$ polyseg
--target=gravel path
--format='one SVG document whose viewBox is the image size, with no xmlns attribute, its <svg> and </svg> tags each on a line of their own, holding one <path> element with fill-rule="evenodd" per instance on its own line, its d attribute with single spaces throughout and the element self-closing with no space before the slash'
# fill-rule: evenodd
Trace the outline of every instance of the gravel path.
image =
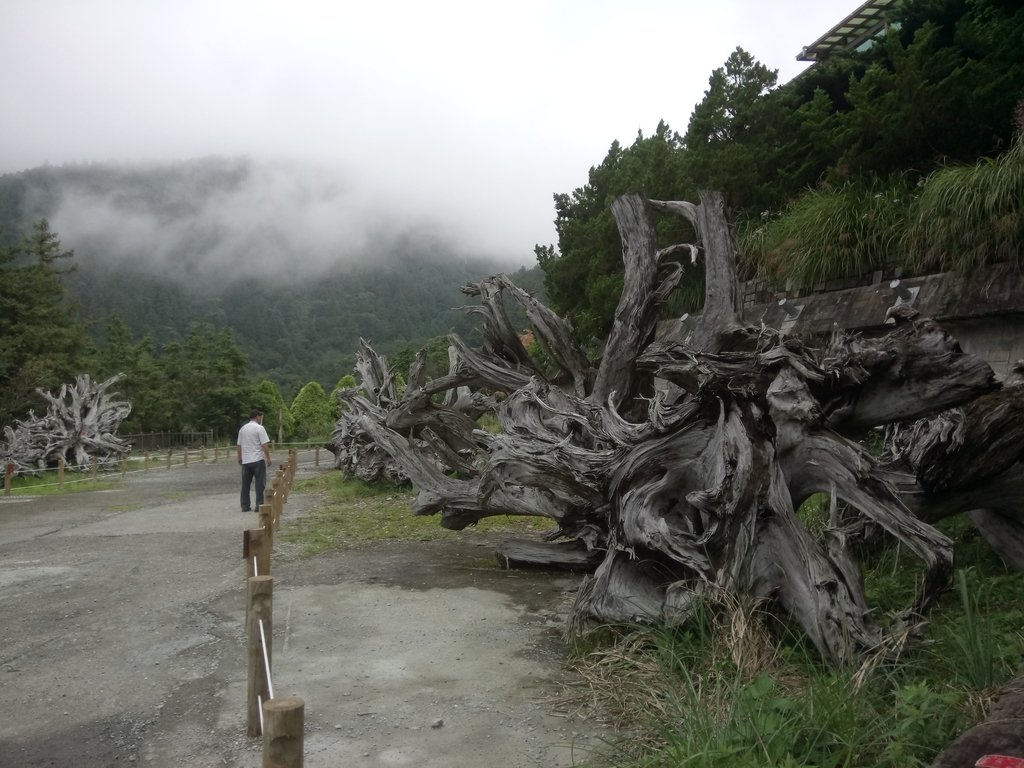
<svg viewBox="0 0 1024 768">
<path fill-rule="evenodd" d="M 221 461 L 133 474 L 117 489 L 32 498 L 0 497 L 0 647 L 0 766 L 99 768 L 118 765 L 256 768 L 261 764 L 262 741 L 245 736 L 246 659 L 241 531 L 256 519 L 237 510 L 238 465 Z M 274 554 L 274 694 L 297 696 L 305 701 L 305 766 L 467 768 L 493 764 L 508 768 L 558 768 L 582 763 L 601 731 L 554 714 L 546 703 L 562 676 L 561 620 L 579 582 L 574 576 L 502 571 L 493 567 L 493 541 L 468 535 L 449 541 L 382 544 L 305 559 L 281 547 Z M 304 513 L 315 499 L 292 492 L 284 520 Z"/>
</svg>

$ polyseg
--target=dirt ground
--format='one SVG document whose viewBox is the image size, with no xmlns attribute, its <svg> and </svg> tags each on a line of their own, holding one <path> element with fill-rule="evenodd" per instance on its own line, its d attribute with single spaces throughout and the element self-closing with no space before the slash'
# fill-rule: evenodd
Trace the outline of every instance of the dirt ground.
<svg viewBox="0 0 1024 768">
<path fill-rule="evenodd" d="M 0 497 L 0 764 L 1 768 L 143 766 L 157 768 L 257 767 L 261 764 L 262 740 L 246 736 L 246 658 L 242 530 L 255 525 L 256 516 L 239 512 L 237 464 L 221 461 L 132 474 L 117 489 L 37 497 Z M 579 581 L 572 575 L 495 569 L 492 540 L 468 534 L 456 541 L 383 544 L 306 559 L 279 545 L 274 554 L 273 684 L 275 696 L 297 696 L 305 700 L 305 767 L 521 768 L 575 766 L 586 759 L 607 733 L 555 711 L 550 702 L 563 675 L 562 621 Z M 301 493 L 291 493 L 284 519 L 303 514 L 315 500 Z M 305 458 L 298 476 L 326 469 Z"/>
</svg>

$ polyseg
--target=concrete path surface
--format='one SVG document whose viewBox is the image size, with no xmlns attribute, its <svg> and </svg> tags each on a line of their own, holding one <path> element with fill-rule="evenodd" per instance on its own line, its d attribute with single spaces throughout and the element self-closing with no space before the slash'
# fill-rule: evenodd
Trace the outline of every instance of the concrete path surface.
<svg viewBox="0 0 1024 768">
<path fill-rule="evenodd" d="M 129 475 L 116 489 L 26 498 L 0 498 L 0 768 L 131 766 L 160 768 L 255 767 L 262 763 L 262 740 L 246 736 L 246 656 L 242 530 L 256 525 L 256 516 L 238 511 L 238 465 L 224 460 Z M 283 545 L 274 552 L 273 682 L 276 696 L 296 695 L 305 701 L 305 767 L 310 768 L 413 766 L 420 768 L 521 768 L 577 766 L 600 741 L 601 729 L 557 714 L 549 701 L 563 675 L 562 619 L 579 582 L 576 577 L 549 573 L 502 571 L 493 566 L 493 541 L 468 533 L 446 541 L 386 543 L 306 559 Z M 308 494 L 291 493 L 283 522 L 305 513 L 316 500 Z M 299 478 L 315 471 L 311 455 L 301 457 Z"/>
</svg>

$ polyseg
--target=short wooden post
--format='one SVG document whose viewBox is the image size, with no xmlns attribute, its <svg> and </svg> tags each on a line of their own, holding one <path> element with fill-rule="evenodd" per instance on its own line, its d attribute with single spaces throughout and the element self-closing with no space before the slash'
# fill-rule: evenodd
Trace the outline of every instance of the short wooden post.
<svg viewBox="0 0 1024 768">
<path fill-rule="evenodd" d="M 284 488 L 284 484 L 279 477 L 275 479 L 273 489 L 274 491 L 272 499 L 272 517 L 274 530 L 278 530 L 283 510 L 283 506 L 286 499 L 286 493 Z"/>
<path fill-rule="evenodd" d="M 219 456 L 219 446 L 215 445 L 214 450 L 213 463 L 217 463 Z"/>
<path fill-rule="evenodd" d="M 65 461 L 63 456 L 59 458 L 58 467 L 58 487 L 63 489 L 64 485 Z"/>
<path fill-rule="evenodd" d="M 258 510 L 259 520 L 260 527 L 266 531 L 268 537 L 272 537 L 273 525 L 273 503 L 268 503 L 265 496 L 265 503 L 261 505 Z"/>
<path fill-rule="evenodd" d="M 127 458 L 122 457 L 120 464 L 121 470 L 121 475 L 123 479 L 126 476 L 127 470 Z"/>
<path fill-rule="evenodd" d="M 263 703 L 264 720 L 262 768 L 303 768 L 304 737 L 304 701 L 296 697 L 278 697 Z"/>
<path fill-rule="evenodd" d="M 13 474 L 16 466 L 12 463 L 7 463 L 5 468 L 3 485 L 4 489 L 4 495 L 7 496 L 11 495 L 11 486 Z"/>
<path fill-rule="evenodd" d="M 188 466 L 189 455 L 189 451 L 186 447 L 183 452 L 183 466 L 186 467 Z"/>
<path fill-rule="evenodd" d="M 275 487 L 279 488 L 281 495 L 281 504 L 283 505 L 287 500 L 287 476 L 285 467 L 279 466 L 276 478 L 275 479 Z"/>
<path fill-rule="evenodd" d="M 90 472 L 92 480 L 95 481 L 97 478 L 97 474 L 98 464 L 96 456 L 90 458 Z"/>
<path fill-rule="evenodd" d="M 269 576 L 256 576 L 248 579 L 247 590 L 248 687 L 247 685 L 248 736 L 259 736 L 261 731 L 260 720 L 261 702 L 270 698 L 272 685 L 268 672 L 268 667 L 272 658 L 272 612 L 273 578 Z"/>
<path fill-rule="evenodd" d="M 246 578 L 270 575 L 272 538 L 263 528 L 245 529 L 243 533 L 243 556 L 246 566 Z"/>
<path fill-rule="evenodd" d="M 167 469 L 170 470 L 172 465 L 172 458 L 173 450 L 169 448 L 167 455 Z"/>
<path fill-rule="evenodd" d="M 201 463 L 205 463 L 206 459 L 205 445 L 201 447 L 200 452 L 200 457 L 199 459 Z"/>
<path fill-rule="evenodd" d="M 144 472 L 148 472 L 150 467 L 150 456 L 149 452 L 144 452 Z"/>
<path fill-rule="evenodd" d="M 316 446 L 314 454 L 315 458 L 314 465 L 315 467 L 319 467 L 320 463 L 320 446 Z"/>
</svg>

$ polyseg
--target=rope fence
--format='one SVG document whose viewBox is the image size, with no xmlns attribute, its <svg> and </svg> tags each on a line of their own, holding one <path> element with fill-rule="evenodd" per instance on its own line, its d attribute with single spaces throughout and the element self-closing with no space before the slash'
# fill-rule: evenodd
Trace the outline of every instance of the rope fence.
<svg viewBox="0 0 1024 768">
<path fill-rule="evenodd" d="M 19 474 L 16 465 L 9 463 L 4 468 L 4 495 L 9 496 L 16 491 L 29 494 L 36 489 L 61 488 L 70 485 L 98 482 L 102 478 L 107 478 L 117 475 L 123 478 L 133 475 L 147 473 L 159 465 L 167 470 L 189 467 L 190 460 L 206 464 L 210 453 L 205 447 L 193 450 L 187 449 L 169 450 L 157 458 L 150 452 L 125 456 L 117 462 L 117 468 L 102 467 L 95 458 L 88 464 L 67 465 L 63 459 L 58 462 L 56 482 L 34 484 L 18 489 L 13 489 L 13 478 Z M 212 463 L 222 460 L 230 460 L 233 448 L 214 446 L 212 453 Z M 314 459 L 297 465 L 298 466 L 319 468 L 321 460 L 321 447 L 314 446 Z M 82 477 L 66 478 L 68 472 L 80 472 Z M 289 447 L 289 455 L 297 455 L 297 447 Z M 271 450 L 288 445 L 284 443 L 271 446 Z M 143 467 L 135 469 L 128 468 L 140 463 Z"/>
<path fill-rule="evenodd" d="M 272 679 L 273 579 L 270 573 L 273 535 L 279 529 L 285 503 L 299 465 L 297 449 L 291 448 L 287 462 L 279 464 L 277 472 L 264 494 L 264 503 L 259 506 L 259 527 L 244 530 L 242 553 L 246 574 L 246 628 L 248 661 L 247 710 L 247 731 L 250 736 L 263 738 L 263 768 L 302 768 L 304 739 L 304 701 L 298 697 L 275 697 Z"/>
</svg>

